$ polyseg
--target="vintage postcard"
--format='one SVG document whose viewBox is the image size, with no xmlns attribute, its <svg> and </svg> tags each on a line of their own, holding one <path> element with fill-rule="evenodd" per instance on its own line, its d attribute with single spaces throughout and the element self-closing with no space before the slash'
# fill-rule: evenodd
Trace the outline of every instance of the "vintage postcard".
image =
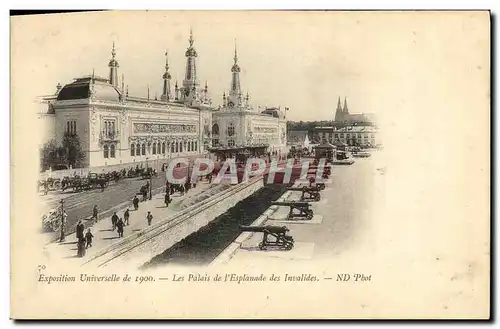
<svg viewBox="0 0 500 329">
<path fill-rule="evenodd" d="M 11 155 L 11 317 L 15 319 L 489 319 L 490 313 L 490 12 L 486 11 L 372 11 L 114 11 L 11 16 Z"/>
</svg>

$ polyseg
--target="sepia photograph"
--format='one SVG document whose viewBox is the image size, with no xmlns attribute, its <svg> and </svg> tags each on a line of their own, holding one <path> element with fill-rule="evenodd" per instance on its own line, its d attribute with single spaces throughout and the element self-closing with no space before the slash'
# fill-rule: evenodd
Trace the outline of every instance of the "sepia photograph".
<svg viewBox="0 0 500 329">
<path fill-rule="evenodd" d="M 11 36 L 11 319 L 488 319 L 490 315 L 490 13 L 486 11 L 101 11 L 10 16 Z"/>
</svg>

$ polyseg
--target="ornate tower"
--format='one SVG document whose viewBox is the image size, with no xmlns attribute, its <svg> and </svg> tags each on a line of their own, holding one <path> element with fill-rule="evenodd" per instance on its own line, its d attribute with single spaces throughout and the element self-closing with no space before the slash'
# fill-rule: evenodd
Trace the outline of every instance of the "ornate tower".
<svg viewBox="0 0 500 329">
<path fill-rule="evenodd" d="M 163 91 L 161 96 L 161 100 L 164 101 L 168 101 L 172 99 L 171 88 L 170 86 L 171 76 L 169 72 L 168 57 L 168 52 L 165 53 L 166 61 L 165 68 L 165 72 L 163 76 Z"/>
<path fill-rule="evenodd" d="M 196 63 L 197 52 L 193 46 L 194 42 L 193 34 L 191 29 L 190 31 L 189 46 L 186 51 L 185 55 L 187 59 L 186 64 L 186 68 L 185 77 L 183 83 L 182 94 L 181 96 L 183 100 L 191 100 L 197 97 L 196 96 L 197 88 L 199 84 L 197 80 Z"/>
<path fill-rule="evenodd" d="M 230 108 L 236 105 L 241 105 L 241 92 L 240 77 L 239 75 L 241 70 L 238 64 L 237 49 L 235 43 L 234 56 L 234 62 L 230 72 L 232 72 L 231 83 L 230 89 L 228 97 L 228 104 Z"/>
<path fill-rule="evenodd" d="M 113 41 L 112 53 L 111 51 L 112 57 L 108 65 L 110 69 L 109 74 L 109 78 L 110 84 L 116 87 L 118 86 L 118 70 L 119 64 L 117 60 L 115 59 L 116 55 L 115 47 L 115 43 Z"/>
</svg>

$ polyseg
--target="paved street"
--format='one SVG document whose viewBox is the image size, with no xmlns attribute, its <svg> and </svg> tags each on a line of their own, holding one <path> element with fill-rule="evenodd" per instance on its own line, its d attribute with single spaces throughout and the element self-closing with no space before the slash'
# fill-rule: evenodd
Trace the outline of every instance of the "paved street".
<svg viewBox="0 0 500 329">
<path fill-rule="evenodd" d="M 139 178 L 126 178 L 117 183 L 113 182 L 103 191 L 96 189 L 76 193 L 69 191 L 52 191 L 47 195 L 39 194 L 40 210 L 44 213 L 59 206 L 61 198 L 65 200 L 64 208 L 68 216 L 68 224 L 65 230 L 68 234 L 74 232 L 78 220 L 90 218 L 92 214 L 93 205 L 97 205 L 99 212 L 99 217 L 103 217 L 110 216 L 114 210 L 123 208 L 127 203 L 131 203 L 134 196 L 148 180 Z M 165 185 L 165 174 L 158 165 L 158 177 L 152 178 L 152 184 L 153 194 L 162 192 Z M 44 233 L 47 237 L 47 242 L 57 239 L 60 235 L 60 231 L 53 233 Z M 186 156 L 191 161 L 195 160 L 196 156 Z M 163 162 L 167 164 L 173 159 L 168 159 Z"/>
<path fill-rule="evenodd" d="M 79 219 L 90 218 L 92 213 L 93 206 L 97 205 L 100 217 L 109 215 L 115 207 L 125 202 L 131 202 L 134 196 L 147 181 L 139 178 L 123 179 L 117 183 L 112 183 L 103 191 L 100 189 L 95 189 L 88 191 L 79 192 L 79 193 L 55 191 L 50 193 L 46 196 L 40 196 L 42 203 L 46 203 L 45 207 L 49 209 L 56 208 L 59 204 L 60 199 L 64 198 L 65 202 L 64 207 L 68 217 L 68 224 L 67 231 L 73 232 L 76 225 Z M 165 176 L 160 174 L 152 181 L 153 191 L 165 185 Z M 60 235 L 59 231 L 54 233 L 46 233 L 56 237 Z"/>
<path fill-rule="evenodd" d="M 112 210 L 109 216 L 102 216 L 98 222 L 92 225 L 88 225 L 91 229 L 92 234 L 94 235 L 92 247 L 88 249 L 85 257 L 81 258 L 77 258 L 77 243 L 76 234 L 68 235 L 64 243 L 53 243 L 46 246 L 45 250 L 52 258 L 61 260 L 70 259 L 74 262 L 81 263 L 89 259 L 98 252 L 116 242 L 120 239 L 116 230 L 112 231 L 112 225 L 111 220 Z M 164 194 L 158 194 L 149 201 L 141 202 L 137 211 L 133 211 L 133 207 L 129 207 L 130 211 L 130 225 L 124 227 L 124 237 L 126 237 L 148 227 L 146 218 L 148 210 L 152 212 L 153 218 L 152 224 L 155 224 L 179 211 L 181 202 L 187 198 L 191 197 L 207 189 L 209 185 L 207 181 L 202 181 L 182 197 L 177 191 L 172 197 L 172 202 L 167 208 L 164 203 Z M 117 211 L 117 215 L 123 219 L 123 210 Z"/>
</svg>

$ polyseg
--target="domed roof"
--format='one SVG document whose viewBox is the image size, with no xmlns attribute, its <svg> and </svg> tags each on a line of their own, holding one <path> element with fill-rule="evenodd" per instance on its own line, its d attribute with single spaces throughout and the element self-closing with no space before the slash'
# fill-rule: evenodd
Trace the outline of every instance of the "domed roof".
<svg viewBox="0 0 500 329">
<path fill-rule="evenodd" d="M 276 118 L 280 118 L 280 110 L 277 108 L 268 108 L 261 112 L 262 114 L 266 114 L 272 116 Z"/>
<path fill-rule="evenodd" d="M 92 90 L 94 99 L 112 101 L 119 101 L 121 95 L 119 90 L 108 82 L 108 80 L 101 77 L 93 76 L 95 77 L 90 76 L 75 79 L 75 81 L 64 86 L 58 93 L 57 100 L 63 100 L 84 99 L 89 98 Z"/>
</svg>

